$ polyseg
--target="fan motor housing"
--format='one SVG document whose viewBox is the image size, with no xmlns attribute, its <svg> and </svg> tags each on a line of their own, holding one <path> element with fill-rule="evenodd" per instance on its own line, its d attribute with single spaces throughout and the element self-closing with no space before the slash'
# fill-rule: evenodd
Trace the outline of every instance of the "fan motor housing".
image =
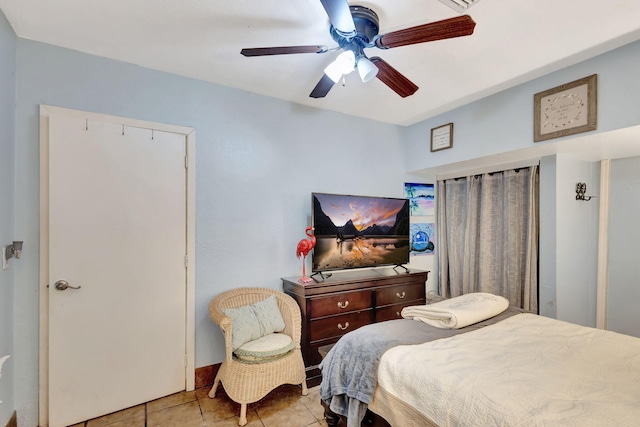
<svg viewBox="0 0 640 427">
<path fill-rule="evenodd" d="M 357 6 L 349 6 L 357 33 L 353 39 L 350 39 L 341 34 L 332 26 L 330 28 L 330 33 L 333 39 L 342 47 L 348 46 L 354 41 L 358 44 L 363 47 L 372 43 L 374 39 L 378 34 L 379 30 L 379 20 L 377 15 L 372 9 L 362 6 Z"/>
</svg>

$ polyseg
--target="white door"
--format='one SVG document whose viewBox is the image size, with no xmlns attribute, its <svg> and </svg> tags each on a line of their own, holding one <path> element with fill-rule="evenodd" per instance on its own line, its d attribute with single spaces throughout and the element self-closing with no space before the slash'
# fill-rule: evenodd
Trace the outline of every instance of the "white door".
<svg viewBox="0 0 640 427">
<path fill-rule="evenodd" d="M 186 138 L 182 135 L 70 116 L 55 114 L 49 118 L 49 390 L 49 425 L 53 427 L 66 426 L 138 404 L 185 389 L 186 312 L 187 178 L 185 166 Z"/>
</svg>

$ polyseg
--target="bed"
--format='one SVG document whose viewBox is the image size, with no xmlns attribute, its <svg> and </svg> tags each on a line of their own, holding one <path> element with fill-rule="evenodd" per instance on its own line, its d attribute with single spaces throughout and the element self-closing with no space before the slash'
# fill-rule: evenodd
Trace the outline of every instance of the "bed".
<svg viewBox="0 0 640 427">
<path fill-rule="evenodd" d="M 499 314 L 479 322 L 457 328 L 435 327 L 422 321 L 403 319 L 368 325 L 343 336 L 326 356 L 321 365 L 323 377 L 319 392 L 327 408 L 328 425 L 337 420 L 335 414 L 346 417 L 348 427 L 359 426 L 367 409 L 381 416 L 393 426 L 411 427 L 444 426 L 637 426 L 640 419 L 640 339 L 616 333 L 576 325 L 540 316 L 510 307 Z"/>
</svg>

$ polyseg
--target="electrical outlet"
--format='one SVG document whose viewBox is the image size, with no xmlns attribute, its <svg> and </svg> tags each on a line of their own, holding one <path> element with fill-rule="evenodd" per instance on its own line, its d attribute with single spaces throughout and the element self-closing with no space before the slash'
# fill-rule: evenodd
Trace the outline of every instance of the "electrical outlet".
<svg viewBox="0 0 640 427">
<path fill-rule="evenodd" d="M 8 261 L 6 258 L 6 252 L 7 246 L 6 246 L 2 248 L 2 270 L 4 270 L 8 269 L 9 265 L 8 266 Z"/>
</svg>

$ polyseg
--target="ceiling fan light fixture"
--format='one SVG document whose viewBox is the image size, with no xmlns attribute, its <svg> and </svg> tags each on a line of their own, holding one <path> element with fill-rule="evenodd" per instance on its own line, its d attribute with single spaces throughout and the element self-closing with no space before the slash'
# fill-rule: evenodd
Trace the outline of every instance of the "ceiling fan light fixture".
<svg viewBox="0 0 640 427">
<path fill-rule="evenodd" d="M 334 83 L 338 83 L 342 76 L 342 73 L 339 66 L 337 65 L 335 61 L 331 63 L 324 69 L 324 74 L 328 76 Z"/>
<path fill-rule="evenodd" d="M 366 83 L 375 77 L 379 71 L 376 65 L 374 64 L 367 58 L 362 54 L 357 61 L 357 69 L 361 79 L 363 83 Z"/>
<path fill-rule="evenodd" d="M 355 66 L 355 55 L 353 51 L 349 50 L 345 50 L 331 63 L 324 69 L 324 73 L 335 83 L 338 83 L 341 78 L 344 74 L 348 74 L 354 70 Z"/>
</svg>

